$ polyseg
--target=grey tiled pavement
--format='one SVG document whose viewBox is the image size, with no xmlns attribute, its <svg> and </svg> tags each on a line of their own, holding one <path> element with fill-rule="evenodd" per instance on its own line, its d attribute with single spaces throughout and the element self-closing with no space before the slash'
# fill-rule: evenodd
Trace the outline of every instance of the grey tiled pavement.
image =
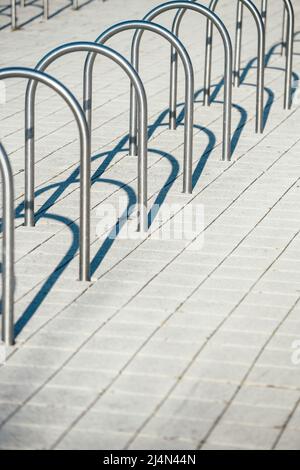
<svg viewBox="0 0 300 470">
<path fill-rule="evenodd" d="M 195 109 L 194 190 L 192 197 L 181 194 L 182 175 L 183 128 L 169 132 L 165 114 L 168 102 L 169 46 L 147 33 L 142 46 L 141 75 L 145 82 L 154 132 L 149 143 L 149 207 L 159 199 L 167 207 L 175 203 L 178 207 L 177 220 L 185 207 L 203 205 L 204 225 L 189 248 L 184 240 L 162 241 L 153 235 L 143 240 L 118 239 L 107 249 L 106 233 L 98 237 L 105 203 L 118 207 L 118 199 L 133 201 L 136 187 L 136 158 L 128 156 L 126 136 L 128 128 L 128 83 L 116 67 L 104 60 L 98 60 L 95 69 L 93 136 L 92 237 L 93 283 L 78 283 L 78 235 L 79 189 L 77 172 L 79 155 L 76 128 L 69 113 L 59 99 L 41 86 L 37 97 L 36 203 L 42 214 L 34 230 L 22 227 L 22 201 L 24 189 L 23 95 L 25 83 L 15 79 L 6 83 L 6 103 L 0 107 L 0 137 L 10 154 L 16 189 L 16 267 L 17 283 L 16 298 L 17 342 L 5 365 L 0 367 L 0 449 L 300 449 L 300 364 L 298 351 L 300 338 L 300 162 L 300 112 L 296 100 L 290 112 L 283 111 L 284 60 L 275 49 L 266 72 L 266 127 L 263 135 L 254 134 L 256 68 L 249 69 L 244 85 L 234 91 L 233 129 L 236 146 L 231 164 L 221 162 L 222 88 L 211 108 L 203 108 L 200 93 Z M 158 0 L 110 0 L 104 3 L 95 0 L 78 11 L 64 9 L 46 23 L 37 18 L 13 34 L 6 28 L 0 31 L 1 50 L 0 65 L 34 66 L 47 51 L 64 42 L 78 40 L 92 40 L 108 26 L 120 20 L 141 18 L 150 8 L 158 4 Z M 198 91 L 202 87 L 204 52 L 204 21 L 189 13 L 182 29 L 182 36 L 194 60 Z M 54 63 L 48 71 L 63 82 L 82 100 L 82 53 Z M 280 40 L 282 2 L 271 2 L 267 46 L 268 51 Z M 254 22 L 248 17 L 245 28 L 243 67 L 255 57 L 257 45 Z M 215 34 L 213 83 L 218 84 L 223 76 L 222 41 Z M 234 17 L 229 0 L 220 1 L 219 13 L 233 33 Z M 110 42 L 113 47 L 128 56 L 131 35 L 126 33 Z M 21 24 L 35 15 L 36 7 L 30 6 L 21 12 Z M 299 74 L 299 37 L 297 33 L 295 45 L 294 71 Z M 300 31 L 300 4 L 295 0 L 296 32 Z M 161 22 L 169 26 L 172 15 L 165 15 Z M 180 73 L 180 101 L 183 97 L 183 81 Z M 56 0 L 57 9 L 69 2 Z M 164 217 L 163 224 L 170 226 L 170 217 Z M 203 239 L 202 248 L 195 243 Z"/>
</svg>

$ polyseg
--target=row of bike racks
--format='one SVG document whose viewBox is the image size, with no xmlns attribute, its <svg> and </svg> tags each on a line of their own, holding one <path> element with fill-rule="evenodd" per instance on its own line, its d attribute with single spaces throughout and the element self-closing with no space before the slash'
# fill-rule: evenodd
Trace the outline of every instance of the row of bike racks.
<svg viewBox="0 0 300 470">
<path fill-rule="evenodd" d="M 75 42 L 62 45 L 47 53 L 34 68 L 14 67 L 0 69 L 0 79 L 23 78 L 28 80 L 25 101 L 25 225 L 32 228 L 35 224 L 34 206 L 35 188 L 35 108 L 37 84 L 41 83 L 55 91 L 66 103 L 71 110 L 78 127 L 80 146 L 80 216 L 79 280 L 90 281 L 90 228 L 91 192 L 91 153 L 93 66 L 98 55 L 104 56 L 118 65 L 129 78 L 131 87 L 130 102 L 129 156 L 137 156 L 138 194 L 138 230 L 144 232 L 148 230 L 147 191 L 148 110 L 147 98 L 144 86 L 139 74 L 140 43 L 145 30 L 159 35 L 171 44 L 170 79 L 170 99 L 169 126 L 172 131 L 176 129 L 177 88 L 178 84 L 178 57 L 181 60 L 185 74 L 185 111 L 184 134 L 183 179 L 183 193 L 192 193 L 193 136 L 195 83 L 193 66 L 189 54 L 179 38 L 180 25 L 186 11 L 190 10 L 205 17 L 207 21 L 207 31 L 204 85 L 204 105 L 210 105 L 211 70 L 212 62 L 213 28 L 216 27 L 223 41 L 224 51 L 224 99 L 222 160 L 231 161 L 231 126 L 232 92 L 233 84 L 239 86 L 243 9 L 244 5 L 250 11 L 256 23 L 258 34 L 258 54 L 256 132 L 263 132 L 263 104 L 265 57 L 265 27 L 267 16 L 267 0 L 262 0 L 262 15 L 251 0 L 237 0 L 237 16 L 235 62 L 231 38 L 223 22 L 215 12 L 218 0 L 212 0 L 209 9 L 193 0 L 176 0 L 164 3 L 154 8 L 141 20 L 126 21 L 112 26 L 105 31 L 93 42 Z M 6 345 L 14 344 L 14 197 L 12 172 L 9 160 L 3 147 L 0 143 L 0 167 L 3 183 L 3 221 L 2 304 L 2 339 Z M 83 74 L 83 104 L 81 105 L 72 93 L 59 81 L 46 73 L 47 68 L 58 59 L 75 52 L 87 52 Z M 287 54 L 285 92 L 285 107 L 290 108 L 292 90 L 291 85 L 294 27 L 294 11 L 290 0 L 283 0 L 284 5 L 287 40 L 286 45 Z M 115 35 L 129 30 L 135 31 L 131 47 L 131 62 L 105 44 Z M 171 31 L 153 21 L 162 14 L 177 9 Z"/>
<path fill-rule="evenodd" d="M 11 0 L 11 28 L 12 30 L 16 30 L 18 26 L 17 25 L 17 0 Z M 49 9 L 50 5 L 49 4 L 49 0 L 43 0 L 43 16 L 44 20 L 48 20 L 49 16 Z M 72 6 L 75 11 L 79 8 L 79 0 L 73 0 L 72 2 Z M 25 9 L 26 5 L 26 0 L 20 0 L 20 7 Z"/>
<path fill-rule="evenodd" d="M 290 109 L 291 105 L 292 91 L 292 72 L 293 56 L 294 36 L 295 22 L 293 6 L 291 0 L 282 0 L 283 6 L 283 23 L 282 44 L 286 50 L 285 88 L 284 99 L 284 109 Z M 246 3 L 252 3 L 242 0 L 238 0 L 237 11 L 236 34 L 235 74 L 234 79 L 234 84 L 238 87 L 240 84 L 241 54 L 244 6 L 251 8 Z M 261 16 L 265 29 L 265 36 L 266 34 L 266 27 L 268 15 L 268 0 L 261 0 Z M 210 6 L 214 11 L 219 0 L 212 0 Z M 258 55 L 262 54 L 262 44 L 260 44 L 260 34 L 259 37 L 259 51 Z M 258 17 L 256 20 L 258 25 L 259 22 Z M 259 71 L 257 75 L 261 75 Z M 259 28 L 261 30 L 261 24 Z"/>
</svg>

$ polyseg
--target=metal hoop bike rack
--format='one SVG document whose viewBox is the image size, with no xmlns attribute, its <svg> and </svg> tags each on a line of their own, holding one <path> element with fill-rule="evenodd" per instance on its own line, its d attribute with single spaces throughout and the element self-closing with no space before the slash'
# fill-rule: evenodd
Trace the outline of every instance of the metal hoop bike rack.
<svg viewBox="0 0 300 470">
<path fill-rule="evenodd" d="M 262 133 L 264 125 L 263 121 L 264 101 L 264 75 L 265 53 L 265 30 L 263 21 L 258 10 L 251 0 L 238 0 L 238 11 L 237 15 L 238 19 L 237 24 L 238 27 L 239 25 L 240 8 L 245 5 L 249 10 L 254 18 L 258 29 L 258 63 L 257 86 L 256 113 L 256 132 Z M 204 105 L 210 105 L 211 76 L 212 64 L 213 26 L 212 22 L 209 18 L 207 22 L 206 45 L 205 65 L 204 88 Z M 240 59 L 240 46 L 236 46 L 235 51 L 235 62 L 233 75 L 234 77 L 234 84 L 237 85 L 237 78 L 240 74 L 235 71 L 239 69 Z M 174 19 L 173 30 L 178 35 L 181 22 L 186 11 L 185 9 L 179 11 Z M 175 57 L 172 64 L 173 73 L 171 75 L 171 89 L 176 88 L 177 77 L 176 70 L 177 66 Z M 214 13 L 219 0 L 212 0 L 208 8 Z M 241 37 L 239 28 L 237 27 L 236 36 L 236 43 L 240 45 Z M 195 0 L 190 3 L 194 3 L 197 1 Z"/>
<path fill-rule="evenodd" d="M 266 42 L 265 35 L 265 27 L 264 22 L 257 8 L 251 0 L 238 0 L 237 5 L 237 16 L 236 39 L 235 55 L 234 76 L 234 85 L 238 86 L 240 82 L 240 72 L 239 74 L 241 58 L 241 40 L 242 38 L 240 25 L 244 6 L 249 10 L 255 21 L 257 27 L 258 37 L 258 52 L 257 83 L 256 110 L 256 125 L 255 127 L 256 133 L 263 133 L 264 127 L 264 122 L 263 118 L 264 112 L 264 84 L 265 62 L 265 47 Z M 207 93 L 206 104 L 209 104 L 211 79 L 212 57 L 213 25 L 208 21 L 207 28 L 206 59 L 205 71 L 207 83 Z M 209 7 L 214 11 L 216 8 L 219 0 L 212 0 Z"/>
<path fill-rule="evenodd" d="M 183 192 L 192 193 L 192 170 L 193 148 L 193 131 L 194 115 L 193 111 L 194 105 L 194 74 L 191 60 L 183 44 L 167 29 L 157 24 L 145 21 L 127 21 L 114 25 L 109 28 L 98 37 L 95 42 L 104 44 L 115 35 L 128 30 L 133 30 L 149 31 L 158 34 L 168 41 L 177 51 L 182 61 L 185 73 L 185 121 L 184 144 L 184 179 Z M 93 54 L 89 54 L 86 59 L 84 71 L 84 99 L 87 121 L 91 130 L 92 108 L 92 80 L 93 68 L 96 56 Z M 136 155 L 137 151 L 138 139 L 137 126 L 132 125 L 130 130 L 134 131 L 130 135 L 130 156 Z M 131 59 L 134 68 L 138 73 L 139 65 L 139 50 L 134 50 Z"/>
<path fill-rule="evenodd" d="M 48 86 L 61 96 L 72 112 L 77 123 L 79 132 L 80 142 L 80 249 L 79 276 L 80 280 L 88 281 L 90 279 L 89 268 L 90 232 L 90 162 L 90 147 L 89 130 L 82 108 L 76 99 L 68 89 L 57 80 L 48 75 L 29 68 L 17 67 L 0 69 L 0 80 L 10 78 L 24 78 L 40 82 Z M 25 159 L 25 225 L 30 226 L 34 226 L 34 219 L 33 215 L 34 207 L 34 168 L 26 154 Z M 25 132 L 26 144 L 34 138 L 34 128 L 30 128 L 30 123 L 34 121 L 34 106 L 26 110 L 25 121 Z"/>
<path fill-rule="evenodd" d="M 290 109 L 292 104 L 292 79 L 293 57 L 295 22 L 295 14 L 291 0 L 282 0 L 284 9 L 283 28 L 283 43 L 285 44 L 286 54 L 285 80 L 284 97 L 284 109 Z M 237 45 L 237 55 L 239 59 L 236 64 L 236 76 L 239 85 L 241 49 L 241 41 L 243 22 L 243 4 L 242 0 L 238 0 L 238 12 L 239 10 L 237 21 L 237 34 L 239 38 Z M 262 11 L 262 18 L 266 27 L 268 11 L 268 0 L 262 0 L 261 13 Z"/>
<path fill-rule="evenodd" d="M 3 231 L 2 266 L 2 331 L 1 336 L 6 346 L 11 346 L 14 342 L 14 289 L 15 285 L 14 272 L 14 186 L 12 169 L 6 152 L 0 141 L 0 173 L 2 177 L 2 187 L 3 215 L 2 221 Z"/>
<path fill-rule="evenodd" d="M 17 1 L 15 0 L 11 0 L 11 29 L 16 31 L 17 27 Z M 49 16 L 49 0 L 43 0 L 43 16 L 44 20 L 48 20 Z M 26 0 L 20 0 L 20 5 L 23 9 L 26 5 Z"/>
<path fill-rule="evenodd" d="M 127 60 L 117 52 L 108 47 L 90 42 L 76 42 L 62 45 L 47 53 L 39 62 L 35 69 L 44 72 L 50 64 L 59 58 L 67 54 L 77 52 L 87 52 L 102 55 L 116 63 L 128 76 L 138 96 L 139 114 L 139 128 L 140 134 L 138 168 L 138 190 L 139 222 L 138 229 L 143 232 L 147 231 L 148 226 L 147 205 L 147 157 L 148 135 L 148 108 L 145 90 L 142 82 L 138 74 Z M 27 184 L 28 198 L 31 202 L 27 215 L 27 224 L 31 226 L 34 224 L 33 202 L 34 194 L 34 168 L 35 156 L 34 135 L 35 121 L 34 117 L 35 101 L 37 84 L 34 80 L 28 83 L 26 94 L 26 102 L 25 106 L 26 114 L 26 127 L 27 131 L 26 146 L 26 160 L 28 167 L 28 179 Z M 84 258 L 84 269 L 85 277 L 89 279 L 89 257 Z M 89 148 L 91 140 L 89 131 Z"/>
<path fill-rule="evenodd" d="M 191 10 L 200 14 L 211 20 L 217 28 L 222 38 L 225 52 L 224 81 L 224 107 L 223 130 L 222 155 L 222 160 L 230 161 L 231 157 L 231 122 L 232 100 L 232 81 L 233 59 L 232 43 L 228 31 L 223 23 L 217 15 L 206 7 L 202 5 L 184 0 L 185 1 L 173 1 L 162 4 L 152 10 L 144 17 L 144 21 L 152 21 L 158 16 L 170 10 L 177 9 Z M 177 90 L 177 79 L 178 57 L 174 49 L 172 49 L 171 68 L 170 112 L 170 128 L 175 130 L 176 126 Z M 132 91 L 131 122 L 131 134 L 134 135 L 136 126 L 136 99 Z M 133 55 L 138 55 L 142 35 L 144 31 L 137 31 L 134 37 L 132 47 Z"/>
</svg>

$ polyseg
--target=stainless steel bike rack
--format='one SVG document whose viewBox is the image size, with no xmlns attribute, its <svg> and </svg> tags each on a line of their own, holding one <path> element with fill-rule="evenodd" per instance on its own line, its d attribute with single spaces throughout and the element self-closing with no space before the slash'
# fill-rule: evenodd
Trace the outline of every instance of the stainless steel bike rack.
<svg viewBox="0 0 300 470">
<path fill-rule="evenodd" d="M 33 69 L 20 67 L 12 67 L 0 69 L 0 80 L 8 78 L 23 78 L 40 82 L 46 85 L 58 93 L 64 100 L 71 110 L 78 125 L 80 140 L 80 243 L 80 263 L 79 276 L 80 280 L 86 281 L 90 280 L 89 264 L 90 236 L 90 176 L 91 172 L 90 165 L 90 146 L 89 129 L 82 108 L 76 99 L 68 89 L 58 81 L 50 76 Z M 26 152 L 25 165 L 25 225 L 29 226 L 34 225 L 33 213 L 34 209 L 34 167 L 33 162 Z M 34 107 L 30 107 L 26 109 L 25 122 L 25 129 L 26 147 L 34 138 L 34 129 L 30 124 L 34 122 Z"/>
<path fill-rule="evenodd" d="M 294 35 L 295 31 L 295 12 L 291 0 L 282 0 L 284 9 L 283 22 L 283 39 L 282 43 L 286 45 L 286 59 L 285 76 L 284 99 L 284 109 L 290 109 L 292 105 L 292 92 L 293 70 Z M 243 22 L 242 0 L 239 0 L 240 17 L 238 17 L 237 26 L 237 31 L 239 30 L 240 38 L 242 34 Z M 268 10 L 268 0 L 262 0 L 261 6 L 262 18 L 266 27 L 266 25 Z M 240 59 L 236 65 L 236 73 L 237 79 L 239 82 L 240 70 Z M 241 56 L 241 39 L 237 45 L 237 55 Z"/>
<path fill-rule="evenodd" d="M 36 66 L 36 70 L 43 72 L 57 59 L 67 54 L 75 52 L 87 52 L 102 55 L 119 65 L 125 72 L 129 78 L 138 96 L 139 114 L 139 124 L 140 138 L 138 168 L 138 193 L 139 215 L 139 230 L 143 232 L 147 230 L 148 226 L 147 203 L 147 157 L 148 135 L 148 110 L 146 94 L 143 84 L 138 74 L 127 60 L 117 52 L 108 47 L 90 42 L 75 42 L 73 43 L 65 44 L 58 47 L 46 54 Z M 37 83 L 32 81 L 27 85 L 26 96 L 26 103 L 25 107 L 26 111 L 27 130 L 26 147 L 26 160 L 28 168 L 27 177 L 27 196 L 30 203 L 28 207 L 26 219 L 26 224 L 32 226 L 34 223 L 33 200 L 34 196 L 34 163 L 35 159 L 34 150 L 34 129 L 35 125 L 34 118 L 35 99 L 36 95 Z M 89 260 L 86 256 L 83 261 L 84 273 L 84 277 L 89 277 Z M 82 243 L 86 244 L 84 232 L 83 235 Z M 89 134 L 89 148 L 91 139 Z"/>
<path fill-rule="evenodd" d="M 256 133 L 262 133 L 264 128 L 264 121 L 263 117 L 264 113 L 264 81 L 265 59 L 265 29 L 264 22 L 257 8 L 251 0 L 237 0 L 237 13 L 236 36 L 235 61 L 234 70 L 234 85 L 238 86 L 240 82 L 241 41 L 242 37 L 242 18 L 244 5 L 250 12 L 256 23 L 258 34 L 258 56 L 257 79 L 256 117 Z M 208 20 L 207 27 L 206 56 L 205 75 L 205 104 L 209 106 L 210 100 L 211 72 L 212 62 L 213 25 Z M 210 9 L 215 12 L 219 0 L 212 0 L 210 4 Z"/>
<path fill-rule="evenodd" d="M 11 0 L 11 29 L 16 31 L 17 27 L 17 11 L 16 0 Z M 49 0 L 43 0 L 43 16 L 45 20 L 48 20 L 49 16 Z M 26 5 L 26 4 L 25 0 L 20 0 L 20 5 L 23 9 Z"/>
<path fill-rule="evenodd" d="M 2 260 L 2 331 L 1 336 L 6 346 L 11 346 L 14 342 L 14 285 L 15 281 L 14 276 L 14 189 L 12 169 L 6 152 L 0 141 L 0 172 L 2 177 L 3 223 L 3 237 Z"/>
<path fill-rule="evenodd" d="M 17 28 L 17 13 L 16 0 L 11 0 L 11 25 L 12 30 L 16 30 Z M 49 0 L 43 0 L 43 16 L 44 20 L 48 20 L 49 18 Z M 72 5 L 73 10 L 78 10 L 79 6 L 79 0 L 73 0 Z M 20 5 L 23 9 L 26 5 L 26 0 L 20 0 Z"/>
<path fill-rule="evenodd" d="M 233 60 L 232 43 L 228 32 L 223 23 L 217 15 L 206 7 L 191 1 L 184 1 L 173 1 L 162 4 L 152 10 L 144 17 L 144 21 L 151 21 L 161 14 L 174 9 L 182 9 L 183 13 L 187 10 L 191 10 L 200 14 L 212 21 L 220 33 L 224 44 L 225 56 L 224 89 L 224 106 L 222 156 L 222 160 L 230 161 L 231 157 L 231 121 L 232 99 L 232 80 Z M 177 78 L 178 56 L 172 48 L 171 69 L 170 114 L 170 128 L 175 130 L 176 126 L 177 89 Z M 136 99 L 133 92 L 132 95 L 131 118 L 131 135 L 135 135 L 136 131 Z M 137 31 L 134 37 L 132 47 L 133 55 L 138 55 L 142 35 L 144 31 Z M 173 29 L 177 37 L 177 31 L 174 20 Z"/>
<path fill-rule="evenodd" d="M 115 35 L 128 30 L 133 30 L 149 31 L 158 34 L 168 41 L 176 50 L 182 61 L 185 73 L 185 121 L 184 144 L 184 183 L 183 192 L 192 193 L 192 169 L 193 147 L 193 131 L 194 115 L 193 111 L 194 103 L 194 74 L 191 60 L 183 44 L 167 29 L 157 24 L 145 21 L 125 21 L 109 28 L 98 37 L 95 42 L 104 44 Z M 91 131 L 92 109 L 92 84 L 93 68 L 96 56 L 95 54 L 89 54 L 86 59 L 84 71 L 84 108 L 86 113 L 87 121 Z M 136 155 L 137 143 L 137 126 L 133 126 L 133 134 L 130 134 L 130 141 L 131 155 Z M 132 56 L 131 61 L 134 68 L 138 73 L 139 65 L 139 50 L 134 50 Z"/>
</svg>

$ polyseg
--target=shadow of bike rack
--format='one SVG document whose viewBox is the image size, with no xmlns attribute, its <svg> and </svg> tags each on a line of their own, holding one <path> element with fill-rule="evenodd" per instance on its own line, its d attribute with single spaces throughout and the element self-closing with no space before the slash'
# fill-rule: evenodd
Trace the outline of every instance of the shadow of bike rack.
<svg viewBox="0 0 300 470">
<path fill-rule="evenodd" d="M 3 225 L 2 271 L 2 340 L 8 347 L 14 343 L 14 290 L 15 286 L 14 271 L 14 186 L 12 169 L 6 152 L 0 141 L 0 171 L 2 179 Z"/>
<path fill-rule="evenodd" d="M 142 232 L 146 232 L 148 227 L 147 214 L 147 164 L 148 142 L 148 107 L 146 93 L 142 82 L 138 74 L 132 66 L 122 55 L 110 48 L 103 45 L 82 41 L 62 45 L 47 53 L 39 62 L 35 69 L 43 72 L 56 60 L 70 53 L 79 52 L 87 52 L 102 55 L 116 63 L 128 76 L 138 96 L 139 118 L 139 133 L 140 137 L 139 146 L 138 171 L 138 229 Z M 35 117 L 34 113 L 37 84 L 36 80 L 28 83 L 26 94 L 25 106 L 26 118 L 26 154 L 27 174 L 26 183 L 28 204 L 26 206 L 25 223 L 29 226 L 34 226 L 34 174 L 35 152 Z M 85 273 L 80 277 L 84 280 L 89 279 L 89 256 L 86 255 L 81 263 Z M 82 253 L 88 253 L 89 237 L 82 230 L 82 236 L 81 243 L 83 248 Z M 91 139 L 89 131 L 88 136 L 90 149 Z M 83 230 L 87 231 L 87 227 Z"/>
<path fill-rule="evenodd" d="M 184 165 L 183 192 L 188 193 L 192 193 L 192 172 L 193 150 L 194 101 L 194 75 L 192 63 L 189 55 L 182 43 L 167 29 L 157 24 L 145 21 L 126 21 L 112 26 L 105 31 L 94 42 L 104 44 L 115 35 L 128 30 L 150 31 L 159 35 L 165 39 L 175 48 L 181 59 L 185 73 L 185 114 L 184 147 Z M 91 131 L 92 111 L 92 86 L 93 68 L 96 56 L 95 54 L 89 54 L 86 59 L 84 71 L 84 106 L 86 113 L 87 121 Z M 130 155 L 134 157 L 137 153 L 138 139 L 137 113 L 131 112 L 131 119 L 130 132 Z M 132 51 L 131 63 L 138 73 L 139 67 L 139 50 L 136 49 Z"/>
<path fill-rule="evenodd" d="M 0 68 L 0 80 L 11 78 L 25 78 L 35 82 L 40 82 L 49 87 L 62 97 L 72 112 L 77 123 L 79 132 L 80 142 L 80 243 L 80 251 L 79 274 L 80 280 L 86 281 L 90 280 L 90 191 L 91 159 L 89 131 L 85 116 L 79 103 L 69 90 L 62 83 L 48 75 L 29 68 L 18 67 Z M 33 163 L 26 155 L 25 162 L 25 225 L 30 226 L 34 226 L 34 221 L 32 216 L 34 205 L 34 168 Z M 25 132 L 26 144 L 34 140 L 34 128 L 30 128 L 30 123 L 34 121 L 34 107 L 31 107 L 26 110 L 25 122 Z"/>
<path fill-rule="evenodd" d="M 232 82 L 233 58 L 232 43 L 228 32 L 225 26 L 218 16 L 206 7 L 197 3 L 184 0 L 186 1 L 173 1 L 162 4 L 151 10 L 143 19 L 145 21 L 152 21 L 160 15 L 168 11 L 175 9 L 179 10 L 175 18 L 179 18 L 179 13 L 183 13 L 187 10 L 191 10 L 204 16 L 210 20 L 217 28 L 222 38 L 225 52 L 224 81 L 224 104 L 223 127 L 222 156 L 222 160 L 230 161 L 231 157 L 231 122 L 232 100 Z M 177 90 L 178 78 L 177 79 L 178 61 L 178 55 L 172 47 L 171 58 L 170 100 L 170 129 L 176 129 Z M 132 48 L 134 54 L 138 54 L 143 31 L 138 31 L 134 36 Z M 178 37 L 178 31 L 176 26 L 177 20 L 175 19 L 172 30 Z M 131 107 L 131 112 L 135 114 L 135 99 L 133 95 L 133 103 Z M 130 121 L 134 124 L 134 115 Z"/>
</svg>

